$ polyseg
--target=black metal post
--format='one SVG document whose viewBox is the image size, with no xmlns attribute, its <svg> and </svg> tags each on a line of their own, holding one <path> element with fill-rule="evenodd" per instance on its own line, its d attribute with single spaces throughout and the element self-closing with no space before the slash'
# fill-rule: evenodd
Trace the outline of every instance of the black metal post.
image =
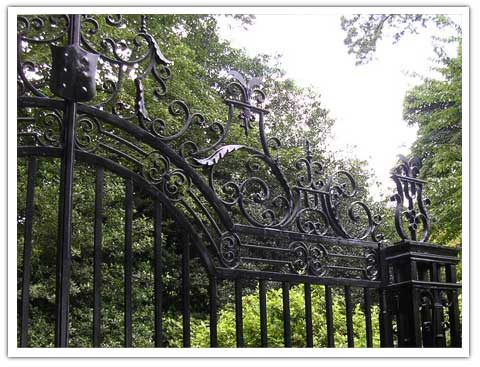
<svg viewBox="0 0 480 367">
<path fill-rule="evenodd" d="M 56 285 L 56 322 L 55 343 L 56 347 L 68 347 L 68 328 L 69 290 L 71 257 L 72 223 L 73 180 L 75 153 L 75 133 L 76 125 L 77 105 L 75 101 L 66 101 L 65 106 L 65 112 L 62 131 L 63 153 L 61 168 L 60 196 L 59 211 L 59 230 L 57 256 Z M 69 45 L 78 45 L 80 38 L 80 15 L 71 15 L 69 29 Z"/>
<path fill-rule="evenodd" d="M 439 267 L 444 266 L 449 270 L 446 274 L 450 275 L 455 272 L 455 267 L 458 262 L 458 249 L 449 248 L 428 243 L 409 240 L 402 241 L 384 249 L 383 253 L 386 267 L 391 267 L 394 275 L 386 286 L 386 290 L 390 305 L 395 303 L 393 299 L 398 298 L 398 309 L 394 310 L 397 321 L 399 347 L 446 347 L 443 314 L 446 306 L 449 316 L 449 324 L 454 326 L 454 334 L 451 341 L 452 346 L 460 346 L 461 342 L 458 330 L 459 321 L 457 291 L 462 286 L 457 283 L 455 277 L 448 276 L 444 279 L 439 278 Z M 443 304 L 440 296 L 441 292 L 449 293 L 449 304 Z"/>
</svg>

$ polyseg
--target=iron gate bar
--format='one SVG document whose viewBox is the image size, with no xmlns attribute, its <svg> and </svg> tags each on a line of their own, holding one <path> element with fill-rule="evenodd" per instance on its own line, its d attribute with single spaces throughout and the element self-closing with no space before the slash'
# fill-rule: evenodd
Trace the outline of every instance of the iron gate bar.
<svg viewBox="0 0 480 367">
<path fill-rule="evenodd" d="M 372 348 L 373 346 L 372 335 L 373 335 L 372 330 L 371 309 L 371 296 L 370 289 L 368 288 L 364 288 L 364 309 L 366 328 L 366 344 L 368 348 Z"/>
<path fill-rule="evenodd" d="M 311 291 L 311 287 L 310 283 L 304 283 L 304 292 L 305 310 L 306 342 L 306 346 L 309 347 L 313 347 L 313 336 L 312 313 Z"/>
<path fill-rule="evenodd" d="M 445 333 L 443 327 L 443 306 L 440 299 L 439 292 L 433 289 L 433 313 L 433 326 L 432 330 L 434 338 L 434 347 L 446 347 L 445 338 Z M 432 282 L 440 283 L 439 268 L 437 263 L 431 263 L 432 278 Z"/>
<path fill-rule="evenodd" d="M 380 312 L 379 316 L 380 338 L 380 346 L 385 348 L 394 346 L 393 341 L 393 332 L 392 317 L 391 313 L 388 308 L 388 304 L 387 293 L 385 288 L 381 288 L 379 296 L 380 300 L 379 301 Z"/>
<path fill-rule="evenodd" d="M 68 347 L 69 305 L 69 296 L 71 264 L 72 215 L 73 185 L 73 168 L 75 157 L 75 137 L 77 110 L 77 103 L 74 101 L 65 101 L 65 109 L 64 122 L 62 127 L 63 157 L 61 164 L 60 199 L 59 208 L 59 230 L 57 256 L 56 293 L 56 332 L 55 345 L 58 347 Z M 69 19 L 71 23 L 69 28 L 68 41 L 69 45 L 79 46 L 80 38 L 80 15 L 70 15 Z"/>
<path fill-rule="evenodd" d="M 268 333 L 267 326 L 267 310 L 266 287 L 266 280 L 261 279 L 259 282 L 259 297 L 260 319 L 260 325 L 261 343 L 261 347 L 268 347 L 268 343 L 267 334 Z"/>
<path fill-rule="evenodd" d="M 282 292 L 283 314 L 284 336 L 284 347 L 291 347 L 291 330 L 290 309 L 290 298 L 289 293 L 290 287 L 290 283 L 286 282 L 282 282 Z"/>
<path fill-rule="evenodd" d="M 124 267 L 124 329 L 125 339 L 124 344 L 126 348 L 132 347 L 132 314 L 133 310 L 132 301 L 132 280 L 133 262 L 132 243 L 133 221 L 133 181 L 130 179 L 125 179 L 125 228 Z"/>
<path fill-rule="evenodd" d="M 103 213 L 104 180 L 104 166 L 96 166 L 95 191 L 95 208 L 94 231 L 94 282 L 93 286 L 94 290 L 93 313 L 93 346 L 97 348 L 101 346 L 101 324 L 102 296 L 102 235 Z"/>
<path fill-rule="evenodd" d="M 353 308 L 351 296 L 351 290 L 350 286 L 344 286 L 344 291 L 345 303 L 346 313 L 347 335 L 348 347 L 353 349 L 354 345 L 353 322 L 353 318 L 352 314 Z"/>
<path fill-rule="evenodd" d="M 154 299 L 155 305 L 154 309 L 155 317 L 154 324 L 155 322 L 155 338 L 154 336 L 155 347 L 163 347 L 163 328 L 162 321 L 163 317 L 162 300 L 163 300 L 162 295 L 163 282 L 162 277 L 162 246 L 161 248 L 162 235 L 163 207 L 159 200 L 154 199 Z"/>
<path fill-rule="evenodd" d="M 29 303 L 30 299 L 29 295 L 30 289 L 31 267 L 33 227 L 34 204 L 35 192 L 35 178 L 38 167 L 38 161 L 36 157 L 31 157 L 28 161 L 27 176 L 28 174 L 27 183 L 26 208 L 25 217 L 23 258 L 22 271 L 21 313 L 20 316 L 21 320 L 20 339 L 20 347 L 28 347 L 29 317 Z"/>
<path fill-rule="evenodd" d="M 452 347 L 461 347 L 461 334 L 460 330 L 461 326 L 460 321 L 460 316 L 458 298 L 458 294 L 457 290 L 452 290 L 448 295 L 449 302 L 451 306 L 448 311 L 450 328 L 451 344 Z M 457 284 L 457 280 L 456 271 L 455 265 L 451 264 L 446 264 L 446 282 L 454 284 Z"/>
<path fill-rule="evenodd" d="M 234 279 L 235 293 L 235 324 L 236 340 L 236 344 L 237 348 L 244 347 L 243 330 L 243 313 L 242 290 L 242 279 Z"/>
<path fill-rule="evenodd" d="M 189 266 L 190 262 L 190 244 L 188 240 L 186 235 L 182 234 L 181 236 L 182 246 L 182 257 L 181 261 L 182 283 L 182 304 L 183 342 L 183 346 L 187 348 L 191 346 L 190 314 L 190 270 Z"/>
<path fill-rule="evenodd" d="M 328 347 L 333 348 L 335 347 L 334 332 L 335 332 L 334 327 L 333 318 L 332 295 L 331 288 L 328 284 L 324 286 L 325 290 L 325 302 L 327 330 L 327 343 Z"/>
<path fill-rule="evenodd" d="M 209 276 L 209 302 L 210 324 L 210 347 L 218 347 L 217 326 L 217 279 L 213 276 Z"/>
</svg>

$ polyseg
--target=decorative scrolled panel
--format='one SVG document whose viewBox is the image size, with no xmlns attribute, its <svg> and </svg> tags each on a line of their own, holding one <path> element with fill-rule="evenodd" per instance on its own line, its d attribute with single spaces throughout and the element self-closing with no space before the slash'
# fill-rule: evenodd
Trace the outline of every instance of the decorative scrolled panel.
<svg viewBox="0 0 480 367">
<path fill-rule="evenodd" d="M 92 103 L 98 108 L 107 110 L 125 119 L 131 120 L 136 119 L 142 126 L 145 121 L 151 121 L 147 105 L 167 94 L 167 83 L 171 76 L 171 71 L 169 66 L 172 62 L 166 58 L 160 49 L 156 39 L 147 31 L 147 15 L 84 15 L 81 21 L 81 45 L 88 51 L 96 54 L 100 57 L 97 76 L 98 84 L 98 96 Z"/>
<path fill-rule="evenodd" d="M 241 245 L 239 237 L 234 233 L 226 232 L 221 235 L 219 248 L 220 260 L 223 265 L 229 268 L 233 268 L 237 267 L 240 263 L 240 245 Z"/>
<path fill-rule="evenodd" d="M 310 274 L 318 276 L 324 276 L 327 271 L 325 264 L 327 261 L 328 253 L 325 247 L 319 244 L 305 244 L 304 242 L 297 241 L 290 243 L 289 248 L 291 252 L 291 259 L 290 266 L 293 272 L 301 274 Z"/>
<path fill-rule="evenodd" d="M 34 96 L 41 97 L 52 96 L 49 88 L 51 69 L 51 54 L 50 47 L 65 45 L 68 37 L 68 29 L 70 22 L 69 17 L 65 15 L 18 15 L 17 20 L 17 90 L 18 96 Z"/>
<path fill-rule="evenodd" d="M 206 158 L 195 160 L 198 164 L 208 169 L 210 186 L 216 193 L 219 199 L 231 210 L 233 218 L 237 223 L 247 222 L 255 226 L 266 227 L 280 226 L 291 218 L 293 206 L 291 194 L 288 185 L 274 174 L 276 166 L 274 161 L 262 153 L 246 146 L 238 145 L 225 145 Z M 231 175 L 227 172 L 231 170 Z"/>
<path fill-rule="evenodd" d="M 395 217 L 395 224 L 397 232 L 402 240 L 411 240 L 423 242 L 427 241 L 430 233 L 431 225 L 431 221 L 427 209 L 430 204 L 430 200 L 423 197 L 423 187 L 426 182 L 418 178 L 421 162 L 416 156 L 408 160 L 404 156 L 400 156 L 400 162 L 391 176 L 396 185 L 397 193 L 391 197 L 391 200 L 396 202 Z"/>
<path fill-rule="evenodd" d="M 61 133 L 63 121 L 63 112 L 56 110 L 47 110 L 38 108 L 34 108 L 27 112 L 20 109 L 17 120 L 17 146 L 33 146 L 56 147 L 61 147 Z"/>
<path fill-rule="evenodd" d="M 373 215 L 370 208 L 363 202 L 355 199 L 358 192 L 357 184 L 352 174 L 346 171 L 341 170 L 332 174 L 328 180 L 327 189 L 328 195 L 325 195 L 323 203 L 329 216 L 330 222 L 336 234 L 345 238 L 360 239 L 365 239 L 369 237 L 376 241 L 379 239 L 375 231 L 381 222 L 381 217 L 378 215 Z"/>
</svg>

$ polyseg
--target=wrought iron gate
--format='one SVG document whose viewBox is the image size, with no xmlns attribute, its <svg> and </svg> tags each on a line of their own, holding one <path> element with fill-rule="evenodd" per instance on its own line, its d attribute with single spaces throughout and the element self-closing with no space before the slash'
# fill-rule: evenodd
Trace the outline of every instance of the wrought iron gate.
<svg viewBox="0 0 480 367">
<path fill-rule="evenodd" d="M 424 182 L 418 178 L 420 161 L 402 159 L 392 177 L 397 185 L 395 223 L 400 241 L 388 247 L 377 231 L 382 219 L 358 198 L 358 188 L 353 175 L 343 170 L 327 173 L 306 142 L 305 156 L 298 159 L 292 167 L 284 167 L 277 155 L 281 141 L 268 136 L 265 120 L 268 111 L 261 107 L 266 97 L 257 78 L 247 80 L 237 72 L 229 72 L 230 82 L 225 89 L 226 121 L 209 123 L 203 115 L 167 93 L 167 84 L 172 83 L 171 61 L 167 60 L 155 38 L 148 31 L 147 16 L 130 16 L 128 22 L 122 16 L 18 16 L 18 143 L 19 183 L 24 182 L 25 192 L 17 222 L 24 236 L 19 241 L 19 347 L 37 346 L 42 343 L 30 340 L 32 276 L 36 276 L 31 264 L 41 243 L 35 230 L 37 196 L 58 180 L 58 227 L 55 269 L 55 307 L 49 320 L 55 323 L 55 347 L 67 347 L 72 333 L 72 274 L 78 261 L 91 261 L 91 336 L 91 347 L 104 346 L 104 278 L 115 265 L 103 236 L 109 214 L 103 211 L 107 195 L 121 195 L 119 207 L 123 223 L 121 255 L 123 308 L 122 346 L 135 346 L 133 332 L 135 255 L 135 221 L 148 217 L 151 242 L 151 282 L 142 284 L 151 290 L 154 347 L 165 346 L 164 328 L 165 270 L 162 236 L 166 236 L 165 222 L 177 233 L 168 233 L 179 259 L 178 309 L 182 317 L 182 346 L 191 347 L 191 265 L 198 258 L 208 279 L 209 346 L 219 346 L 217 333 L 219 292 L 231 291 L 231 301 L 234 306 L 236 347 L 245 347 L 243 305 L 245 291 L 258 287 L 260 346 L 269 346 L 267 290 L 281 288 L 284 346 L 292 346 L 290 291 L 293 285 L 303 285 L 305 347 L 317 346 L 314 316 L 324 312 L 328 347 L 335 347 L 333 298 L 340 297 L 344 308 L 346 346 L 355 347 L 354 309 L 360 308 L 364 318 L 365 346 L 372 347 L 377 336 L 382 347 L 461 346 L 458 295 L 459 284 L 456 279 L 457 250 L 428 243 L 430 220 L 422 193 Z M 76 197 L 75 184 L 94 176 L 91 217 L 92 242 L 90 250 L 72 260 L 72 242 L 75 208 L 90 196 Z M 115 39 L 115 29 L 132 28 L 131 40 Z M 323 307 L 312 302 L 312 292 L 322 292 Z M 106 189 L 108 177 L 112 179 L 114 190 Z M 247 143 L 242 143 L 235 132 L 241 131 Z"/>
</svg>

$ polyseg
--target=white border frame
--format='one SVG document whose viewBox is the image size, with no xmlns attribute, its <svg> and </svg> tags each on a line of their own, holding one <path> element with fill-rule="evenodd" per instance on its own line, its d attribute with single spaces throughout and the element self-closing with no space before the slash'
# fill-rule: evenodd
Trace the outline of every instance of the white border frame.
<svg viewBox="0 0 480 367">
<path fill-rule="evenodd" d="M 8 143 L 8 170 L 7 181 L 9 193 L 7 218 L 8 232 L 8 320 L 7 344 L 9 357 L 199 357 L 441 357 L 468 357 L 470 342 L 470 299 L 469 264 L 470 260 L 469 225 L 470 188 L 469 161 L 469 115 L 470 107 L 469 78 L 470 42 L 469 7 L 463 7 L 286 7 L 138 7 L 40 7 L 8 7 Z M 110 349 L 106 348 L 17 348 L 17 279 L 16 268 L 17 250 L 16 242 L 17 236 L 16 213 L 16 187 L 16 114 L 16 44 L 16 17 L 20 14 L 38 14 L 42 13 L 55 14 L 75 13 L 110 14 L 136 14 L 140 13 L 155 14 L 224 14 L 228 13 L 261 14 L 293 14 L 298 15 L 307 14 L 384 13 L 387 8 L 389 12 L 409 14 L 427 13 L 458 14 L 462 16 L 463 37 L 462 64 L 462 113 L 463 117 L 462 136 L 462 204 L 463 208 L 462 225 L 462 281 L 462 308 L 462 348 L 435 349 L 431 348 L 415 349 L 384 348 L 372 349 L 363 348 L 345 349 L 316 348 L 312 349 L 250 348 L 239 349 L 231 348 L 193 348 L 189 349 L 153 348 Z"/>
</svg>

